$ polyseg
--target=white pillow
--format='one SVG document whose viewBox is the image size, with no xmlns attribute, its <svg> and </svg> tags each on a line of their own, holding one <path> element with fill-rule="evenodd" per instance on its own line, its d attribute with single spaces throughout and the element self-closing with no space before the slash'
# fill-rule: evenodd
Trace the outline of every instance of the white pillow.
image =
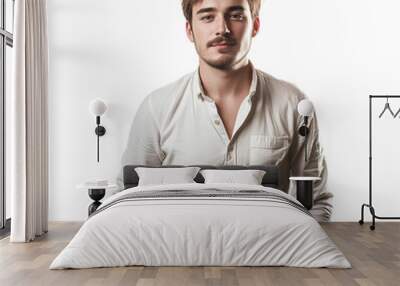
<svg viewBox="0 0 400 286">
<path fill-rule="evenodd" d="M 266 172 L 262 170 L 254 170 L 250 169 L 246 170 L 224 170 L 210 169 L 200 170 L 201 175 L 205 178 L 205 183 L 233 183 L 240 184 L 261 185 L 262 183 L 262 179 Z"/>
<path fill-rule="evenodd" d="M 195 183 L 194 179 L 201 168 L 197 167 L 187 167 L 165 168 L 158 168 L 140 167 L 136 167 L 135 170 L 138 174 L 139 178 L 138 186 L 151 185 L 159 185 L 172 184 Z"/>
</svg>

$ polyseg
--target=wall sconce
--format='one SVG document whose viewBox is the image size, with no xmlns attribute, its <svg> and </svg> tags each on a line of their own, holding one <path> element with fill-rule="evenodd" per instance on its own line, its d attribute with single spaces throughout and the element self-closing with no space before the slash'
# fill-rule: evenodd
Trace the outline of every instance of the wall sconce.
<svg viewBox="0 0 400 286">
<path fill-rule="evenodd" d="M 308 118 L 312 116 L 314 109 L 311 101 L 307 99 L 303 99 L 298 103 L 298 107 L 297 108 L 300 115 L 304 117 L 303 125 L 299 128 L 299 133 L 300 135 L 305 137 L 305 159 L 306 163 L 308 161 L 307 150 L 307 143 L 309 131 L 308 124 Z"/>
<path fill-rule="evenodd" d="M 106 112 L 107 108 L 106 104 L 100 99 L 96 99 L 92 101 L 91 101 L 89 105 L 89 109 L 91 113 L 95 116 L 96 116 L 96 122 L 97 126 L 95 129 L 95 133 L 97 136 L 97 162 L 99 162 L 99 137 L 105 135 L 106 131 L 104 127 L 100 125 L 100 117 Z"/>
</svg>

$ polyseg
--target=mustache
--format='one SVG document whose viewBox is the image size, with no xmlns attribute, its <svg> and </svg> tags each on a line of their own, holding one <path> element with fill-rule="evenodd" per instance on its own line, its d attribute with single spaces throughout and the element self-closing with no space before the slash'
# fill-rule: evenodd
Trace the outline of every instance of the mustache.
<svg viewBox="0 0 400 286">
<path fill-rule="evenodd" d="M 236 44 L 236 40 L 230 37 L 219 36 L 209 42 L 207 46 L 210 47 L 211 47 L 222 42 L 226 42 L 228 45 L 232 45 Z"/>
</svg>

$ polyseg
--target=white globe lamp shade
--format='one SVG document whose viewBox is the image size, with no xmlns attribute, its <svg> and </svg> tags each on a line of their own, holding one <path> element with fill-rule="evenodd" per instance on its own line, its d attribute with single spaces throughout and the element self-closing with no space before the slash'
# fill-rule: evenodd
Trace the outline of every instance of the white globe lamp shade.
<svg viewBox="0 0 400 286">
<path fill-rule="evenodd" d="M 297 108 L 300 115 L 309 117 L 312 116 L 314 110 L 313 105 L 311 101 L 307 99 L 302 99 L 298 104 Z"/>
<path fill-rule="evenodd" d="M 89 107 L 90 112 L 95 116 L 101 116 L 106 112 L 107 108 L 106 104 L 100 99 L 95 99 L 91 101 Z"/>
</svg>

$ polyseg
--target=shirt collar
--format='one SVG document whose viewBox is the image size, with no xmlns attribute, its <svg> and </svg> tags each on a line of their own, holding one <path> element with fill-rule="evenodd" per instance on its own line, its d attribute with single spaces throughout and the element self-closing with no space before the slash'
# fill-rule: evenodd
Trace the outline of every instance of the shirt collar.
<svg viewBox="0 0 400 286">
<path fill-rule="evenodd" d="M 199 67 L 198 67 L 195 72 L 193 78 L 193 94 L 203 100 L 212 101 L 212 99 L 205 95 L 205 93 L 202 85 L 201 82 L 200 76 Z"/>
<path fill-rule="evenodd" d="M 199 66 L 194 73 L 193 80 L 193 94 L 203 100 L 213 102 L 213 100 L 205 94 L 203 87 L 201 83 L 200 77 Z M 255 94 L 257 89 L 257 79 L 258 79 L 257 75 L 257 71 L 252 62 L 250 61 L 249 61 L 252 72 L 252 79 L 249 91 L 248 100 L 250 101 Z"/>
</svg>

